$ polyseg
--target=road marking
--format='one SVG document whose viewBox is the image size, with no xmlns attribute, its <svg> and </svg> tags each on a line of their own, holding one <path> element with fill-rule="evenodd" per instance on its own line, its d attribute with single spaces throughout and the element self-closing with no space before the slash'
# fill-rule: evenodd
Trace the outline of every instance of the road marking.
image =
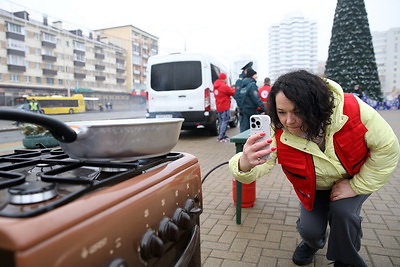
<svg viewBox="0 0 400 267">
<path fill-rule="evenodd" d="M 14 149 L 19 149 L 24 148 L 22 142 L 23 141 L 18 141 L 20 142 L 15 142 L 3 144 L 0 144 L 0 152 L 13 152 Z"/>
</svg>

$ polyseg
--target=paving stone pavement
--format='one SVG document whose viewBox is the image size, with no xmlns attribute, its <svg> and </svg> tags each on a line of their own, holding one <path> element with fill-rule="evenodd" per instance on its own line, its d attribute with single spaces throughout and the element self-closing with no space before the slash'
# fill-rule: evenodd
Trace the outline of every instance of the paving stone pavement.
<svg viewBox="0 0 400 267">
<path fill-rule="evenodd" d="M 232 179 L 227 165 L 223 165 L 211 173 L 203 184 L 203 212 L 201 216 L 201 234 L 202 266 L 208 267 L 223 266 L 296 266 L 291 259 L 294 250 L 300 239 L 295 227 L 298 214 L 298 201 L 289 182 L 285 178 L 279 166 L 275 167 L 271 173 L 256 181 L 256 199 L 254 207 L 242 209 L 242 221 L 241 225 L 236 225 L 236 210 L 232 197 Z M 385 186 L 370 196 L 363 206 L 361 214 L 363 218 L 363 234 L 361 254 L 369 266 L 400 266 L 400 165 L 393 176 Z M 202 177 L 214 167 L 229 160 L 235 153 L 235 147 L 233 143 L 217 143 L 216 138 L 201 133 L 197 135 L 182 133 L 179 141 L 174 150 L 190 153 L 198 157 L 202 173 Z M 400 139 L 400 110 L 380 111 L 380 114 L 389 122 Z M 314 262 L 307 266 L 327 266 L 330 262 L 325 258 L 326 248 L 317 252 Z M 227 131 L 228 136 L 233 136 L 239 133 L 239 128 L 234 128 Z"/>
<path fill-rule="evenodd" d="M 291 260 L 292 254 L 300 239 L 295 227 L 298 214 L 298 201 L 289 182 L 285 178 L 279 166 L 275 167 L 271 173 L 257 180 L 256 185 L 256 198 L 255 205 L 250 208 L 243 208 L 241 224 L 236 225 L 236 210 L 232 197 L 232 178 L 226 165 L 222 165 L 210 174 L 203 184 L 203 212 L 201 216 L 201 234 L 202 266 L 207 267 L 226 266 L 230 267 L 243 266 L 296 266 Z M 398 166 L 389 182 L 377 192 L 371 195 L 364 204 L 361 214 L 363 218 L 363 234 L 361 254 L 369 266 L 383 267 L 400 266 L 400 166 Z M 235 147 L 233 143 L 220 143 L 216 141 L 216 137 L 210 137 L 206 131 L 190 132 L 182 131 L 179 141 L 173 150 L 190 153 L 198 157 L 203 177 L 216 166 L 229 160 L 235 153 Z M 380 111 L 381 115 L 389 122 L 400 139 L 400 109 L 391 111 Z M 326 248 L 317 252 L 314 262 L 307 266 L 327 266 L 330 262 L 325 258 Z M 9 122 L 0 121 L 0 130 L 5 130 L 13 125 Z M 231 137 L 239 133 L 239 128 L 228 129 L 227 134 Z M 11 150 L 23 144 L 18 142 L 4 149 Z"/>
</svg>

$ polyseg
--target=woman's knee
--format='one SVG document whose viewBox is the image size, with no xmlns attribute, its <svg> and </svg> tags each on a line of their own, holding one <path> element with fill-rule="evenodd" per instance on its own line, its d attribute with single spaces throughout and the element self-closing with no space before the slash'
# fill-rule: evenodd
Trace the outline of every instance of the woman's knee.
<svg viewBox="0 0 400 267">
<path fill-rule="evenodd" d="M 306 241 L 309 246 L 319 249 L 324 247 L 326 240 L 327 233 L 326 232 L 326 228 L 321 228 L 313 226 L 307 225 L 302 225 L 300 219 L 297 222 L 297 230 L 304 241 Z"/>
</svg>

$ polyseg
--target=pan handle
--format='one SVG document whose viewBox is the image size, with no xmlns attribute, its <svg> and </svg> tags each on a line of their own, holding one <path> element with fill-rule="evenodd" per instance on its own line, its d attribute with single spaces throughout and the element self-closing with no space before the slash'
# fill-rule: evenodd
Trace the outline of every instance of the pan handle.
<svg viewBox="0 0 400 267">
<path fill-rule="evenodd" d="M 65 143 L 69 143 L 74 142 L 77 138 L 77 133 L 67 125 L 65 123 L 45 115 L 24 111 L 6 108 L 0 108 L 0 120 L 6 120 L 23 122 L 36 124 L 41 126 L 49 130 L 54 137 L 59 141 Z"/>
</svg>

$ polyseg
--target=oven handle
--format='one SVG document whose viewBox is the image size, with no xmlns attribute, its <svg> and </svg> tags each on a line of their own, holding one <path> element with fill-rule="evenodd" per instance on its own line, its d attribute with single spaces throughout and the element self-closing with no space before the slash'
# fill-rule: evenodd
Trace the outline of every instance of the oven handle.
<svg viewBox="0 0 400 267">
<path fill-rule="evenodd" d="M 189 263 L 192 258 L 194 253 L 199 245 L 200 235 L 200 229 L 199 225 L 195 225 L 193 229 L 192 234 L 190 241 L 188 245 L 183 253 L 180 258 L 175 265 L 175 267 L 186 266 L 188 266 Z"/>
</svg>

